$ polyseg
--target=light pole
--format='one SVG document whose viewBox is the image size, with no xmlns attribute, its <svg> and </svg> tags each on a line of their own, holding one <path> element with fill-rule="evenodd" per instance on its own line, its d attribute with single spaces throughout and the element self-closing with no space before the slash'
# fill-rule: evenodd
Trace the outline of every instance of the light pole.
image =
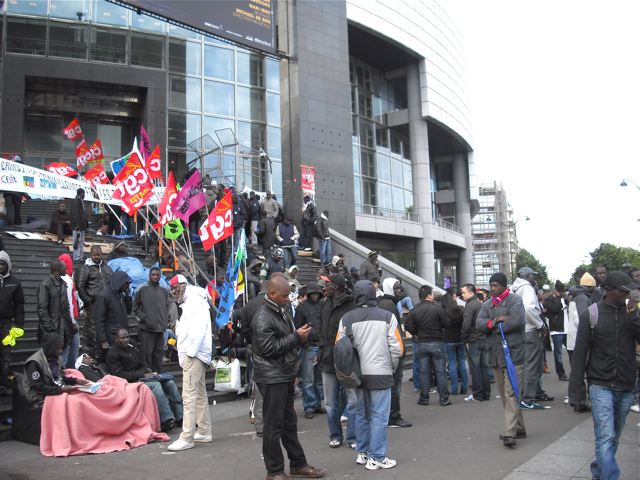
<svg viewBox="0 0 640 480">
<path fill-rule="evenodd" d="M 640 190 L 640 186 L 635 182 L 633 180 L 627 179 L 623 179 L 620 184 L 621 187 L 627 187 L 629 183 L 633 184 L 638 190 Z"/>
</svg>

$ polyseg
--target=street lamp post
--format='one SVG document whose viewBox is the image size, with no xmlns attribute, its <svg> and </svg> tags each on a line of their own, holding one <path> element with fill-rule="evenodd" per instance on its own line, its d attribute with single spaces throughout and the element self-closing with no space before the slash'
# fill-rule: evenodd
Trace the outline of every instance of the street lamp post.
<svg viewBox="0 0 640 480">
<path fill-rule="evenodd" d="M 638 190 L 640 190 L 640 186 L 635 182 L 633 180 L 627 179 L 623 179 L 620 184 L 621 187 L 627 187 L 629 183 L 633 184 Z"/>
</svg>

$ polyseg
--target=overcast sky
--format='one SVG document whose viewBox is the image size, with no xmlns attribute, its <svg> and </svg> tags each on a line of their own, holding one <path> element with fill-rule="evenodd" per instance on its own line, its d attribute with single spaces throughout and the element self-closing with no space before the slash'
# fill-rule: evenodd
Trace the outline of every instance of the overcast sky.
<svg viewBox="0 0 640 480">
<path fill-rule="evenodd" d="M 576 266 L 603 241 L 638 249 L 640 241 L 640 190 L 631 184 L 625 188 L 618 186 L 624 177 L 640 183 L 640 152 L 637 145 L 640 134 L 640 1 L 516 0 L 449 0 L 445 5 L 460 30 L 465 46 L 472 102 L 475 159 L 479 181 L 501 181 L 517 218 L 524 215 L 532 217 L 528 223 L 522 220 L 516 225 L 520 246 L 530 251 L 545 265 L 553 278 L 567 281 Z"/>
</svg>

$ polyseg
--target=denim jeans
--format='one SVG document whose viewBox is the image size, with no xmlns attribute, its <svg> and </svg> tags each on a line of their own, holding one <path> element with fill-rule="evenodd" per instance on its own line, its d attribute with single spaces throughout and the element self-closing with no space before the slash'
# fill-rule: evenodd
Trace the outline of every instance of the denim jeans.
<svg viewBox="0 0 640 480">
<path fill-rule="evenodd" d="M 331 239 L 323 239 L 319 241 L 320 243 L 319 254 L 320 256 L 321 264 L 324 265 L 331 263 L 332 256 L 331 245 Z"/>
<path fill-rule="evenodd" d="M 379 461 L 383 460 L 386 456 L 387 450 L 387 434 L 391 397 L 391 389 L 375 390 L 371 390 L 360 388 L 356 388 L 357 400 L 356 429 L 356 451 L 364 453 L 373 459 Z"/>
<path fill-rule="evenodd" d="M 565 370 L 563 364 L 562 353 L 562 349 L 563 345 L 566 345 L 567 334 L 556 334 L 554 335 L 550 335 L 553 343 L 553 348 L 555 368 L 557 375 L 560 376 L 565 375 Z"/>
<path fill-rule="evenodd" d="M 483 349 L 483 342 L 477 341 L 468 344 L 469 364 L 471 371 L 473 397 L 478 400 L 489 400 L 491 396 L 491 389 L 490 378 L 488 374 L 488 351 Z"/>
<path fill-rule="evenodd" d="M 297 261 L 297 246 L 294 245 L 289 247 L 283 247 L 284 257 L 283 262 L 284 260 L 284 265 L 287 270 L 291 265 L 296 265 Z"/>
<path fill-rule="evenodd" d="M 453 394 L 466 393 L 468 386 L 468 377 L 466 363 L 464 344 L 461 342 L 459 343 L 446 343 L 445 345 L 448 361 L 449 373 L 451 380 L 451 390 Z M 458 387 L 458 377 L 461 376 L 462 383 L 459 390 Z"/>
<path fill-rule="evenodd" d="M 602 480 L 617 480 L 620 476 L 620 470 L 615 459 L 619 440 L 622 433 L 627 415 L 634 400 L 634 395 L 632 391 L 618 391 L 596 385 L 590 385 L 589 390 L 592 406 L 592 415 L 594 424 L 595 440 L 595 459 L 590 465 L 592 478 Z"/>
<path fill-rule="evenodd" d="M 420 361 L 420 371 L 421 381 L 420 401 L 429 402 L 429 394 L 431 379 L 431 364 L 433 363 L 436 374 L 437 387 L 440 403 L 445 403 L 448 399 L 449 395 L 446 374 L 446 359 L 444 342 L 419 342 L 415 344 Z"/>
<path fill-rule="evenodd" d="M 318 353 L 319 347 L 315 346 L 305 346 L 301 351 L 301 364 L 302 384 L 303 402 L 304 412 L 313 411 L 321 406 L 323 398 L 323 391 L 322 376 L 318 366 L 314 364 L 316 358 Z"/>
<path fill-rule="evenodd" d="M 416 343 L 414 340 L 413 345 L 413 362 L 412 369 L 414 390 L 420 390 L 420 372 L 419 368 L 420 362 L 417 354 Z"/>
<path fill-rule="evenodd" d="M 183 417 L 183 406 L 181 397 L 177 387 L 173 380 L 158 382 L 146 382 L 146 384 L 152 391 L 157 402 L 159 413 L 161 423 L 173 418 L 175 420 L 181 420 Z"/>
<path fill-rule="evenodd" d="M 403 314 L 403 307 L 410 311 L 413 310 L 413 303 L 410 297 L 406 296 L 398 301 L 397 305 L 399 316 L 398 318 L 402 318 Z"/>
<path fill-rule="evenodd" d="M 333 440 L 343 441 L 343 433 L 340 418 L 342 414 L 342 407 L 340 404 L 340 392 L 339 383 L 335 374 L 326 372 L 322 372 L 322 378 L 324 391 L 325 405 L 327 412 L 327 420 L 329 429 L 330 439 Z M 351 443 L 355 441 L 356 437 L 356 391 L 353 389 L 343 389 L 347 400 L 346 405 L 346 415 L 348 419 L 346 433 L 346 439 L 347 443 Z"/>
<path fill-rule="evenodd" d="M 71 338 L 69 343 L 64 349 L 62 355 L 64 361 L 67 368 L 74 369 L 76 360 L 79 356 L 80 338 L 79 333 L 75 333 Z"/>
<path fill-rule="evenodd" d="M 83 260 L 84 254 L 85 231 L 74 230 L 72 233 L 73 249 L 73 261 Z"/>
</svg>

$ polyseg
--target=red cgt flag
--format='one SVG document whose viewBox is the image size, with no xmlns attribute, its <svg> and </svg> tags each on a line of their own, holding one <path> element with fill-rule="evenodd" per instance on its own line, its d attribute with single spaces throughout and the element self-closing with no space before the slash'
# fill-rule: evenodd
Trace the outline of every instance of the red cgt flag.
<svg viewBox="0 0 640 480">
<path fill-rule="evenodd" d="M 165 225 L 175 219 L 175 216 L 172 211 L 172 206 L 178 194 L 178 191 L 176 187 L 176 183 L 172 172 L 169 172 L 167 183 L 162 200 L 158 208 L 158 210 L 160 217 L 160 225 Z"/>
<path fill-rule="evenodd" d="M 231 191 L 227 191 L 225 195 L 217 204 L 201 227 L 199 231 L 200 236 L 204 250 L 208 251 L 217 243 L 232 235 L 234 231 L 233 226 L 233 221 L 232 198 Z"/>
<path fill-rule="evenodd" d="M 103 167 L 100 163 L 86 172 L 84 176 L 87 180 L 95 185 L 104 184 L 108 184 L 109 180 Z"/>
<path fill-rule="evenodd" d="M 87 165 L 87 163 L 91 160 L 92 156 L 91 151 L 88 145 L 84 139 L 75 147 L 75 152 L 77 163 L 77 168 L 79 169 Z"/>
<path fill-rule="evenodd" d="M 132 152 L 126 164 L 114 179 L 113 182 L 117 187 L 114 193 L 113 198 L 122 200 L 122 209 L 131 216 L 139 209 L 144 206 L 153 194 L 153 185 L 137 154 L 138 153 Z"/>
<path fill-rule="evenodd" d="M 91 158 L 88 163 L 91 164 L 100 163 L 104 158 L 103 150 L 101 144 L 101 140 L 97 139 L 90 148 Z"/>
<path fill-rule="evenodd" d="M 83 138 L 83 134 L 78 119 L 74 117 L 72 121 L 67 125 L 63 131 L 63 135 L 71 141 L 75 141 L 80 138 Z"/>
<path fill-rule="evenodd" d="M 46 166 L 46 169 L 51 172 L 60 175 L 70 177 L 76 176 L 77 172 L 70 166 L 63 162 L 55 162 Z"/>
<path fill-rule="evenodd" d="M 145 169 L 146 168 L 150 178 L 153 180 L 162 178 L 161 165 L 160 152 L 160 148 L 158 144 L 146 159 Z"/>
</svg>

